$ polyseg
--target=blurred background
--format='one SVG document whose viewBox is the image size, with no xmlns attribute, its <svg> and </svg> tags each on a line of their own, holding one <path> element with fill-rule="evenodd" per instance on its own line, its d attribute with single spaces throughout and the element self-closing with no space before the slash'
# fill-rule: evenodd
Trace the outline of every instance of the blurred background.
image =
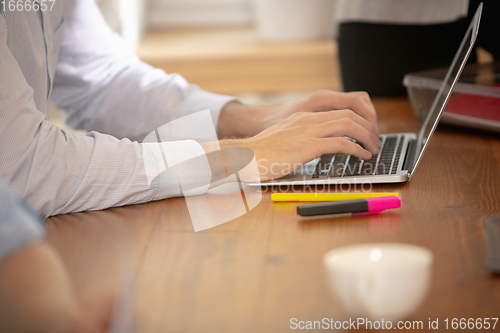
<svg viewBox="0 0 500 333">
<path fill-rule="evenodd" d="M 96 0 L 107 22 L 111 28 L 122 36 L 142 60 L 169 73 L 179 73 L 189 81 L 209 91 L 238 97 L 246 104 L 273 104 L 299 98 L 319 89 L 343 90 L 337 39 L 340 8 L 349 2 L 342 0 Z M 387 76 L 387 69 L 395 77 L 396 93 L 391 95 L 405 94 L 406 90 L 401 84 L 403 73 L 425 69 L 425 67 L 409 70 L 405 68 L 394 69 L 394 63 L 405 65 L 404 56 L 380 46 L 375 40 L 370 42 L 379 46 L 379 54 L 372 53 L 376 49 L 367 42 L 360 48 L 368 48 L 369 52 L 360 52 L 349 48 L 344 39 L 343 61 L 351 68 L 343 74 L 350 78 L 356 74 L 370 72 L 358 66 L 371 57 L 385 72 L 380 75 L 375 72 L 370 75 L 361 74 L 361 78 L 382 78 Z M 450 59 L 443 59 L 444 63 L 449 64 L 471 19 L 463 18 L 464 27 L 449 25 L 458 39 L 450 48 Z M 402 38 L 409 44 L 403 47 L 391 41 L 392 35 L 386 35 L 389 42 L 420 59 L 421 54 L 410 49 L 420 50 L 419 44 L 412 42 L 412 38 Z M 347 86 L 347 90 L 367 90 L 371 94 L 384 96 L 384 92 L 377 94 L 376 87 L 385 87 L 387 83 L 375 81 L 373 91 L 359 84 Z M 492 55 L 479 48 L 478 62 L 488 62 L 493 60 Z M 55 110 L 51 114 L 51 121 L 62 127 L 64 123 L 59 112 Z M 347 35 L 349 43 L 370 38 L 353 38 Z M 430 45 L 438 55 L 443 51 Z M 433 54 L 424 50 L 427 57 L 434 58 Z M 436 45 L 441 45 L 442 38 L 436 38 Z M 439 0 L 445 4 L 450 0 Z M 417 36 L 423 35 L 418 29 Z M 461 7 L 453 2 L 455 8 Z M 366 32 L 370 35 L 370 26 Z M 444 66 L 440 64 L 431 68 Z"/>
<path fill-rule="evenodd" d="M 310 92 L 320 89 L 342 90 L 336 44 L 334 40 L 334 11 L 336 0 L 123 0 L 96 0 L 108 24 L 113 30 L 122 35 L 142 60 L 169 73 L 179 73 L 189 81 L 209 91 L 236 96 L 246 103 L 255 104 L 272 104 L 299 98 Z M 59 111 L 53 110 L 50 117 L 51 122 L 68 130 Z"/>
<path fill-rule="evenodd" d="M 244 95 L 275 96 L 284 93 L 302 93 L 324 88 L 341 90 L 338 66 L 335 60 L 336 48 L 333 40 L 335 0 L 148 0 L 98 0 L 99 5 L 109 25 L 124 37 L 142 60 L 169 73 L 180 73 L 190 82 L 198 85 L 207 90 L 228 95 Z"/>
</svg>

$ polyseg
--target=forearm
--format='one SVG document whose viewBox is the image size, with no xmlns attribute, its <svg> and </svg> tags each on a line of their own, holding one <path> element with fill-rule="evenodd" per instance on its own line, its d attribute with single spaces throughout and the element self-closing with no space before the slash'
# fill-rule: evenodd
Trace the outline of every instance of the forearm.
<svg viewBox="0 0 500 333">
<path fill-rule="evenodd" d="M 112 298 L 107 297 L 88 299 L 84 302 L 77 302 L 68 274 L 59 255 L 53 247 L 43 240 L 43 228 L 38 218 L 15 195 L 0 178 L 0 332 L 36 332 L 59 333 L 73 332 L 78 333 L 99 333 L 104 332 L 109 323 Z"/>
<path fill-rule="evenodd" d="M 70 290 L 68 277 L 58 256 L 51 246 L 42 241 L 43 233 L 43 227 L 36 215 L 32 213 L 0 178 L 0 332 L 56 332 L 56 324 L 62 324 L 61 329 L 66 325 L 65 318 L 71 318 L 74 300 Z"/>
<path fill-rule="evenodd" d="M 44 242 L 39 242 L 24 248 L 13 254 L 0 265 L 0 331 L 5 332 L 66 332 L 73 331 L 78 315 L 78 310 L 75 296 L 72 290 L 68 275 L 59 256 L 51 246 Z"/>
<path fill-rule="evenodd" d="M 217 131 L 220 139 L 229 138 L 243 138 L 256 135 L 274 123 L 275 123 L 274 118 L 277 117 L 277 112 L 280 106 L 253 106 L 235 102 L 229 102 L 222 109 L 219 118 Z"/>
<path fill-rule="evenodd" d="M 248 120 L 255 113 L 256 107 L 246 105 L 239 103 L 232 102 L 226 104 L 222 109 L 219 118 L 217 130 L 220 139 L 229 138 L 240 138 L 254 135 L 260 131 L 257 122 Z"/>
</svg>

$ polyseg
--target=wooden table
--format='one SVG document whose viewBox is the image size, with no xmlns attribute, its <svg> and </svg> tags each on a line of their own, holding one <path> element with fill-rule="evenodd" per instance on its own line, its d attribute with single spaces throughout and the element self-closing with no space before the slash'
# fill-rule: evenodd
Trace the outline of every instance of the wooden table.
<svg viewBox="0 0 500 333">
<path fill-rule="evenodd" d="M 440 127 L 433 138 L 424 158 L 411 182 L 399 185 L 376 185 L 374 191 L 399 191 L 403 204 L 401 209 L 370 217 L 303 220 L 295 213 L 296 203 L 271 203 L 271 191 L 264 192 L 262 202 L 249 213 L 230 222 L 203 232 L 194 233 L 184 198 L 179 198 L 95 212 L 72 214 L 50 218 L 47 223 L 48 239 L 61 253 L 79 293 L 122 292 L 133 297 L 134 311 L 128 317 L 135 332 L 289 332 L 291 318 L 302 320 L 320 320 L 333 317 L 337 310 L 327 287 L 322 259 L 327 250 L 347 245 L 370 242 L 400 242 L 420 245 L 431 249 L 435 256 L 433 283 L 430 293 L 423 306 L 407 319 L 421 320 L 427 325 L 429 319 L 439 318 L 441 326 L 445 318 L 471 318 L 500 317 L 500 278 L 489 274 L 484 265 L 486 254 L 483 220 L 486 216 L 500 212 L 500 137 L 449 127 Z M 421 124 L 412 116 L 407 99 L 375 99 L 381 132 L 417 132 Z"/>
</svg>

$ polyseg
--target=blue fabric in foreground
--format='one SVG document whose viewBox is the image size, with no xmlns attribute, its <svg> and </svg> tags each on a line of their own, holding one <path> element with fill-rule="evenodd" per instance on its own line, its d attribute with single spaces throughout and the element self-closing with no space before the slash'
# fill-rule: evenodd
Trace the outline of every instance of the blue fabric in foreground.
<svg viewBox="0 0 500 333">
<path fill-rule="evenodd" d="M 44 234 L 44 228 L 41 220 L 30 208 L 21 201 L 4 180 L 0 178 L 0 263 L 13 253 L 21 248 L 30 244 L 42 238 Z"/>
</svg>

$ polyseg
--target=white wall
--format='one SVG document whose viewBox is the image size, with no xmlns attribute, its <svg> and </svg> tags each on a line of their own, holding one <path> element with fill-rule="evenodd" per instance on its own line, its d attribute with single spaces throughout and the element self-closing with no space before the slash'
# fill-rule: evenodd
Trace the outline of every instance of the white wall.
<svg viewBox="0 0 500 333">
<path fill-rule="evenodd" d="M 95 0 L 100 9 L 106 21 L 112 30 L 122 35 L 131 49 L 135 49 L 138 45 L 142 37 L 146 23 L 145 20 L 145 12 L 148 4 L 148 0 Z"/>
<path fill-rule="evenodd" d="M 150 0 L 147 16 L 148 27 L 157 28 L 174 28 L 208 26 L 217 26 L 240 25 L 250 24 L 252 20 L 250 0 Z"/>
</svg>

